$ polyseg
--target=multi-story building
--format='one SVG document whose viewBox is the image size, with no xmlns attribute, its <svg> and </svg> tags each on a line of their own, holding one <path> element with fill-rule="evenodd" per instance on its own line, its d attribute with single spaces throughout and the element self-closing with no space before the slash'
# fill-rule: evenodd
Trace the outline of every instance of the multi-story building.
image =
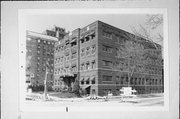
<svg viewBox="0 0 180 119">
<path fill-rule="evenodd" d="M 46 34 L 43 34 L 30 31 L 27 31 L 26 50 L 26 82 L 30 84 L 32 87 L 34 91 L 41 90 L 41 91 L 44 90 L 44 86 L 45 74 L 47 70 L 48 72 L 47 79 L 48 83 L 48 87 L 50 90 L 53 84 L 54 63 L 54 45 L 58 40 L 62 38 L 63 34 L 65 34 L 65 30 L 58 27 L 55 27 L 56 30 L 46 30 Z"/>
<path fill-rule="evenodd" d="M 138 94 L 151 93 L 156 93 L 163 92 L 163 66 L 161 50 L 161 46 L 159 45 L 139 37 L 138 36 L 138 40 L 135 35 L 132 34 L 107 24 L 100 21 L 97 21 L 81 29 L 77 29 L 72 32 L 71 35 L 67 35 L 62 39 L 55 43 L 54 60 L 54 89 L 62 89 L 66 88 L 72 90 L 75 80 L 78 80 L 80 87 L 85 94 L 90 94 L 105 95 L 107 91 L 111 91 L 114 95 L 118 94 L 120 89 L 124 87 L 130 86 L 137 91 Z M 143 52 L 143 58 L 140 60 L 134 58 L 130 59 L 132 57 L 122 57 L 125 52 L 128 56 L 129 49 L 124 47 L 127 42 L 129 42 L 139 46 L 139 51 Z M 132 68 L 133 62 L 135 64 Z"/>
</svg>

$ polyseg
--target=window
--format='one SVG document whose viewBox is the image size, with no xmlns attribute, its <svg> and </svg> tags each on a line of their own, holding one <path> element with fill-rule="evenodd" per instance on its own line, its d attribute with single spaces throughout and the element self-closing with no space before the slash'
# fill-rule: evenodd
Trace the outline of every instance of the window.
<svg viewBox="0 0 180 119">
<path fill-rule="evenodd" d="M 58 52 L 58 47 L 56 47 L 55 50 L 55 52 Z"/>
<path fill-rule="evenodd" d="M 104 74 L 102 78 L 104 78 L 101 80 L 106 81 L 112 81 L 112 76 L 105 75 Z"/>
<path fill-rule="evenodd" d="M 81 66 L 81 71 L 85 70 L 84 69 L 84 63 L 82 63 Z"/>
<path fill-rule="evenodd" d="M 124 82 L 128 83 L 128 77 L 126 77 L 126 81 Z"/>
<path fill-rule="evenodd" d="M 94 84 L 95 84 L 95 76 L 91 77 L 91 83 Z"/>
<path fill-rule="evenodd" d="M 103 32 L 103 36 L 109 39 L 112 39 L 112 33 L 107 32 Z"/>
<path fill-rule="evenodd" d="M 149 79 L 146 79 L 146 84 L 149 84 Z"/>
<path fill-rule="evenodd" d="M 81 40 L 80 38 L 81 43 L 84 43 L 85 41 L 83 37 Z"/>
<path fill-rule="evenodd" d="M 89 77 L 86 77 L 85 82 L 86 80 L 86 84 L 89 84 Z"/>
<path fill-rule="evenodd" d="M 144 84 L 145 80 L 144 82 L 145 79 L 143 77 L 142 82 L 143 86 Z"/>
<path fill-rule="evenodd" d="M 46 42 L 47 41 L 44 41 L 44 45 Z"/>
<path fill-rule="evenodd" d="M 136 85 L 138 80 L 137 79 L 136 77 L 134 83 Z"/>
<path fill-rule="evenodd" d="M 72 60 L 73 59 L 77 58 L 77 52 L 73 52 L 71 58 L 72 56 Z"/>
<path fill-rule="evenodd" d="M 95 69 L 96 66 L 95 61 L 94 59 L 92 62 L 92 69 Z"/>
<path fill-rule="evenodd" d="M 141 78 L 139 78 L 139 83 L 137 84 L 141 85 Z"/>
<path fill-rule="evenodd" d="M 61 46 L 60 48 L 59 46 L 59 50 L 63 51 L 64 50 L 64 46 Z"/>
<path fill-rule="evenodd" d="M 40 45 L 38 43 L 37 48 L 40 49 Z"/>
<path fill-rule="evenodd" d="M 159 82 L 160 86 L 162 82 L 160 79 Z"/>
<path fill-rule="evenodd" d="M 112 47 L 107 46 L 103 45 L 102 48 L 103 51 L 110 53 L 112 53 L 113 49 Z"/>
<path fill-rule="evenodd" d="M 39 49 L 37 52 L 38 56 L 40 53 Z"/>
<path fill-rule="evenodd" d="M 121 77 L 121 84 L 123 84 L 124 77 Z"/>
<path fill-rule="evenodd" d="M 42 40 L 38 39 L 38 43 L 42 42 L 40 41 Z"/>
<path fill-rule="evenodd" d="M 113 65 L 112 66 L 112 61 L 110 61 L 102 60 L 104 66 L 112 67 Z"/>
<path fill-rule="evenodd" d="M 81 49 L 81 56 L 83 57 L 85 54 L 85 49 Z"/>
<path fill-rule="evenodd" d="M 93 45 L 92 47 L 92 51 L 91 51 L 93 55 L 95 53 L 96 49 L 96 45 Z"/>
<path fill-rule="evenodd" d="M 77 41 L 73 39 L 73 41 L 71 43 L 71 47 L 75 46 L 76 44 L 77 46 Z M 75 37 L 75 39 L 76 39 L 76 38 Z"/>
<path fill-rule="evenodd" d="M 119 76 L 116 76 L 116 80 L 118 81 L 119 80 Z"/>
<path fill-rule="evenodd" d="M 120 57 L 120 51 L 117 47 L 116 50 L 116 54 L 114 54 L 118 57 Z"/>
<path fill-rule="evenodd" d="M 76 65 L 73 65 L 72 68 L 72 72 L 76 72 L 77 68 Z"/>
<path fill-rule="evenodd" d="M 85 38 L 86 42 L 90 40 L 89 36 L 86 36 Z"/>
<path fill-rule="evenodd" d="M 123 70 L 122 67 L 121 67 L 119 62 L 117 62 L 116 61 L 115 66 L 117 69 L 122 71 Z"/>
<path fill-rule="evenodd" d="M 70 56 L 68 52 L 66 55 L 66 61 L 69 61 L 70 60 Z"/>
<path fill-rule="evenodd" d="M 67 45 L 69 45 L 69 40 L 66 40 L 65 43 Z"/>
<path fill-rule="evenodd" d="M 68 73 L 69 73 L 69 66 L 65 67 L 65 72 Z"/>
<path fill-rule="evenodd" d="M 130 84 L 134 84 L 133 79 L 132 77 L 130 80 Z"/>
<path fill-rule="evenodd" d="M 125 41 L 125 37 L 124 36 L 120 36 L 119 43 L 124 43 Z"/>
<path fill-rule="evenodd" d="M 116 34 L 115 41 L 117 43 L 119 43 L 120 37 L 117 35 Z"/>
<path fill-rule="evenodd" d="M 90 35 L 92 40 L 93 39 L 95 38 L 95 37 L 95 32 Z"/>
<path fill-rule="evenodd" d="M 58 69 L 58 74 L 62 73 L 61 72 L 61 69 L 59 67 Z"/>
<path fill-rule="evenodd" d="M 86 55 L 89 55 L 90 53 L 90 47 L 87 47 L 86 51 Z"/>
<path fill-rule="evenodd" d="M 64 71 L 63 66 L 60 71 L 60 73 L 64 73 Z"/>
<path fill-rule="evenodd" d="M 86 70 L 89 70 L 90 68 L 90 63 L 88 61 L 86 64 Z"/>
</svg>

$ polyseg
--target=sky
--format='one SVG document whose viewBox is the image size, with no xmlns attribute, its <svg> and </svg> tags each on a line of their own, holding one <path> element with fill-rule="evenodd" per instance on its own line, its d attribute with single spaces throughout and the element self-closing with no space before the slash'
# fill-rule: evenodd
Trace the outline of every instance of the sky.
<svg viewBox="0 0 180 119">
<path fill-rule="evenodd" d="M 54 25 L 64 28 L 68 31 L 71 31 L 77 28 L 81 28 L 90 24 L 98 20 L 109 24 L 124 30 L 131 31 L 130 26 L 136 26 L 136 25 L 145 23 L 145 21 L 146 15 L 120 15 L 114 14 L 101 15 L 103 14 L 95 15 L 90 15 L 84 14 L 80 15 L 76 14 L 77 15 L 74 14 L 70 15 L 32 15 L 28 17 L 27 24 L 27 30 L 29 30 L 37 32 L 43 32 L 44 30 L 53 28 Z"/>
<path fill-rule="evenodd" d="M 66 31 L 70 31 L 70 32 L 78 28 L 82 28 L 98 20 L 99 20 L 106 23 L 116 27 L 118 28 L 132 33 L 131 27 L 139 28 L 138 27 L 139 23 L 140 24 L 144 26 L 147 18 L 147 15 L 145 14 L 48 14 L 50 15 L 44 14 L 32 15 L 28 16 L 27 23 L 27 30 L 33 31 L 36 32 L 41 33 L 47 29 L 51 29 L 55 26 L 58 26 L 66 29 Z M 157 31 L 159 32 L 160 30 L 162 33 L 162 29 L 161 29 Z"/>
</svg>

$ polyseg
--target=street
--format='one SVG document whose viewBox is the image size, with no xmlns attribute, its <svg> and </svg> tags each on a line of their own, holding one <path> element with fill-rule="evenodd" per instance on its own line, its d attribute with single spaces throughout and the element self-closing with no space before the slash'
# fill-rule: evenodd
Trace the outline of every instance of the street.
<svg viewBox="0 0 180 119">
<path fill-rule="evenodd" d="M 120 96 L 113 96 L 109 99 L 107 99 L 104 97 L 99 97 L 99 96 L 95 99 L 91 99 L 88 97 L 76 98 L 78 97 L 70 98 L 61 98 L 53 96 L 49 96 L 48 94 L 48 99 L 45 101 L 42 100 L 42 94 L 35 94 L 33 93 L 27 101 L 28 104 L 41 104 L 41 103 L 52 106 L 63 106 L 67 105 L 76 106 L 80 105 L 87 106 L 123 106 L 163 106 L 164 104 L 164 99 L 163 94 L 159 94 L 139 95 L 135 97 L 131 98 L 123 98 Z"/>
</svg>

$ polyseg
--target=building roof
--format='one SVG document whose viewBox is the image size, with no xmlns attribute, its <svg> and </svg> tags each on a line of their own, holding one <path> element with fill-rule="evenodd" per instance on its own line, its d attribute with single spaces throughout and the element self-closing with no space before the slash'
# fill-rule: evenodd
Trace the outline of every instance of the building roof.
<svg viewBox="0 0 180 119">
<path fill-rule="evenodd" d="M 58 38 L 56 37 L 49 36 L 45 34 L 35 32 L 31 31 L 27 31 L 27 36 L 39 38 L 49 41 L 58 41 Z"/>
</svg>

